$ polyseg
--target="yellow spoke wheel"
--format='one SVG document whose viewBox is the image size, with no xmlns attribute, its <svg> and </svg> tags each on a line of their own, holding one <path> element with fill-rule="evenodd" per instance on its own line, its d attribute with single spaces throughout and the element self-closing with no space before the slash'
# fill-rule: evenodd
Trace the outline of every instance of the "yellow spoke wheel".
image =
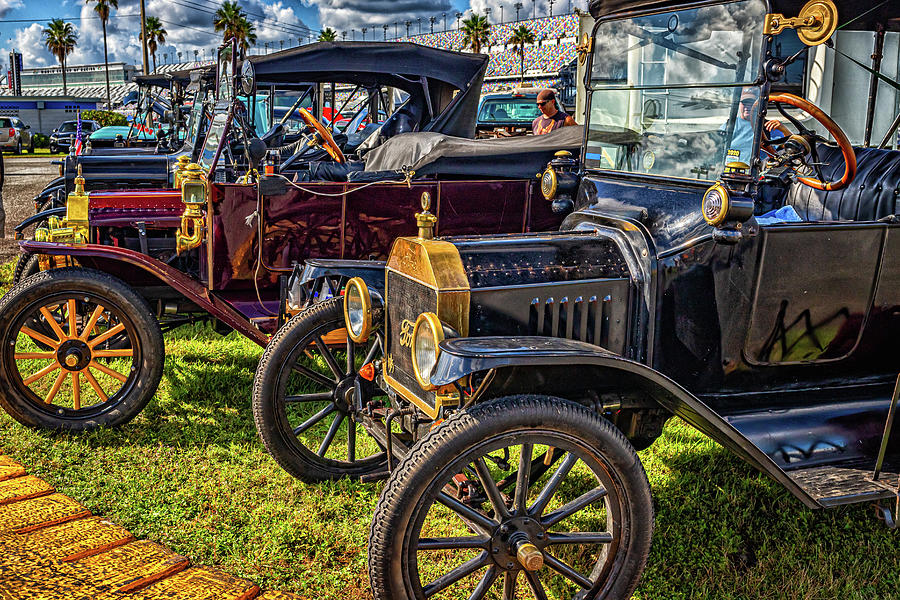
<svg viewBox="0 0 900 600">
<path fill-rule="evenodd" d="M 66 268 L 39 273 L 19 282 L 0 302 L 0 328 L 3 352 L 0 356 L 0 403 L 9 414 L 24 424 L 52 429 L 82 430 L 122 424 L 137 415 L 155 391 L 161 377 L 164 349 L 160 329 L 145 300 L 122 281 L 98 271 Z"/>
</svg>

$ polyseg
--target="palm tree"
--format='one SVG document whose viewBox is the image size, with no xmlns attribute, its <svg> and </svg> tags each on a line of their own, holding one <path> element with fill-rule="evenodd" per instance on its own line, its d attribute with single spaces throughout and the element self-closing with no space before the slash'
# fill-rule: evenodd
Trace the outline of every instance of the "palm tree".
<svg viewBox="0 0 900 600">
<path fill-rule="evenodd" d="M 332 41 L 332 42 L 337 40 L 337 32 L 331 28 L 325 28 L 320 31 L 317 41 Z"/>
<path fill-rule="evenodd" d="M 63 87 L 64 95 L 67 95 L 66 64 L 66 58 L 74 49 L 77 42 L 77 33 L 72 24 L 65 22 L 59 18 L 53 18 L 42 32 L 47 49 L 59 60 L 62 69 Z"/>
<path fill-rule="evenodd" d="M 487 43 L 489 39 L 491 26 L 488 22 L 487 17 L 473 13 L 470 17 L 462 22 L 464 37 L 463 49 L 470 47 L 474 53 L 480 53 L 482 45 Z"/>
<path fill-rule="evenodd" d="M 153 71 L 156 72 L 156 61 L 155 54 L 160 44 L 165 44 L 167 33 L 160 20 L 154 16 L 147 16 L 145 26 L 148 42 L 148 49 L 152 56 L 153 60 Z M 141 39 L 141 33 L 138 38 Z"/>
<path fill-rule="evenodd" d="M 108 62 L 107 37 L 107 23 L 110 13 L 110 8 L 118 9 L 118 0 L 85 0 L 86 4 L 95 3 L 94 10 L 101 20 L 103 32 L 104 46 L 104 56 L 107 99 L 107 109 L 111 109 L 111 97 L 109 77 Z"/>
<path fill-rule="evenodd" d="M 214 27 L 216 32 L 222 32 L 224 41 L 234 38 L 237 42 L 241 57 L 243 57 L 250 46 L 255 45 L 257 38 L 255 27 L 248 19 L 246 14 L 236 1 L 225 0 L 222 5 L 216 12 L 214 18 Z"/>
<path fill-rule="evenodd" d="M 524 48 L 525 44 L 532 44 L 536 41 L 534 35 L 524 24 L 514 30 L 508 42 L 514 46 L 515 52 L 520 56 L 520 86 L 524 81 Z"/>
</svg>

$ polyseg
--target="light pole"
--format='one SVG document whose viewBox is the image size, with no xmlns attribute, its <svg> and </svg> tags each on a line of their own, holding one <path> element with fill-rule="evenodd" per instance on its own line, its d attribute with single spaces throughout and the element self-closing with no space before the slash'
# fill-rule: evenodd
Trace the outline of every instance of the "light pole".
<svg viewBox="0 0 900 600">
<path fill-rule="evenodd" d="M 553 15 L 553 5 L 555 1 L 556 0 L 549 0 L 549 16 L 552 17 Z"/>
<path fill-rule="evenodd" d="M 365 41 L 368 28 L 366 27 L 364 27 L 361 29 L 363 37 L 363 41 Z"/>
<path fill-rule="evenodd" d="M 351 28 L 351 37 L 352 41 L 355 41 L 355 28 Z"/>
<path fill-rule="evenodd" d="M 405 21 L 406 31 L 406 38 L 409 38 L 410 36 L 409 30 L 411 25 L 411 21 L 410 20 L 406 20 L 408 21 Z"/>
<path fill-rule="evenodd" d="M 283 50 L 284 48 L 284 40 L 281 40 L 279 41 L 280 45 L 280 50 Z"/>
<path fill-rule="evenodd" d="M 490 21 L 490 15 L 492 10 L 491 7 L 487 7 L 483 10 L 485 10 L 485 17 L 487 22 L 489 23 Z"/>
<path fill-rule="evenodd" d="M 383 27 L 384 37 L 384 41 L 387 41 L 387 33 L 389 26 L 388 24 L 385 24 L 381 27 Z"/>
<path fill-rule="evenodd" d="M 502 24 L 504 21 L 504 5 L 501 3 L 500 7 L 501 15 L 500 23 Z"/>
<path fill-rule="evenodd" d="M 266 56 L 269 52 L 268 50 L 269 44 L 269 42 L 265 42 L 264 44 L 265 50 L 265 52 Z"/>
<path fill-rule="evenodd" d="M 418 34 L 421 35 L 422 31 L 421 27 L 422 17 L 417 17 L 418 27 Z"/>
<path fill-rule="evenodd" d="M 398 21 L 396 21 L 394 22 L 395 34 L 394 39 L 398 39 L 399 38 L 398 29 Z"/>
<path fill-rule="evenodd" d="M 199 51 L 198 49 L 194 49 L 195 62 L 199 62 Z"/>
<path fill-rule="evenodd" d="M 520 11 L 523 7 L 523 5 L 521 2 L 517 2 L 514 6 L 516 11 L 516 22 L 520 21 L 519 20 L 519 15 Z"/>
<path fill-rule="evenodd" d="M 342 31 L 341 33 L 342 37 L 342 41 L 346 41 L 347 32 L 346 31 Z"/>
<path fill-rule="evenodd" d="M 445 11 L 443 14 L 442 12 L 443 24 L 443 31 L 446 32 L 447 28 L 446 19 L 447 15 Z"/>
<path fill-rule="evenodd" d="M 537 0 L 533 0 L 533 21 L 536 17 L 536 4 Z"/>
<path fill-rule="evenodd" d="M 182 61 L 182 51 L 178 51 L 177 54 L 179 63 L 183 62 Z"/>
<path fill-rule="evenodd" d="M 430 33 L 433 34 L 434 32 L 434 24 L 436 20 L 436 16 L 431 16 L 430 18 L 429 16 L 430 28 Z"/>
<path fill-rule="evenodd" d="M 462 13 L 460 12 L 456 12 L 455 16 L 457 21 L 457 30 L 461 29 L 460 28 L 460 20 L 462 16 Z"/>
</svg>

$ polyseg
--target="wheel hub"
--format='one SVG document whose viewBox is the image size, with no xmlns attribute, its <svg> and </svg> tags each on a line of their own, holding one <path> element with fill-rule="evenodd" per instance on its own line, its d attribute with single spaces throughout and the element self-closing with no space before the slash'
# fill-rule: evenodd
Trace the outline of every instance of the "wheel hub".
<svg viewBox="0 0 900 600">
<path fill-rule="evenodd" d="M 341 412 L 348 413 L 352 412 L 354 394 L 355 390 L 355 376 L 351 376 L 343 379 L 336 386 L 333 396 L 334 403 Z"/>
<path fill-rule="evenodd" d="M 62 368 L 68 371 L 80 371 L 86 368 L 92 359 L 92 354 L 90 349 L 86 343 L 78 339 L 71 339 L 62 342 L 56 352 L 57 360 Z"/>
<path fill-rule="evenodd" d="M 515 571 L 524 569 L 530 571 L 539 570 L 543 565 L 543 550 L 547 544 L 547 535 L 545 530 L 538 520 L 528 517 L 514 517 L 504 521 L 494 532 L 491 539 L 491 551 L 493 559 L 501 569 Z"/>
</svg>

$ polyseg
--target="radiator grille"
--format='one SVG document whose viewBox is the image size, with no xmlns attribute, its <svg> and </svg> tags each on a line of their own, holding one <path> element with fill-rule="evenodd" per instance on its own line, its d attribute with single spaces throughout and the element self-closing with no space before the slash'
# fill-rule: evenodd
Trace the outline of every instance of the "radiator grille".
<svg viewBox="0 0 900 600">
<path fill-rule="evenodd" d="M 386 292 L 387 320 L 387 335 L 388 361 L 387 374 L 397 382 L 433 407 L 435 402 L 434 392 L 427 392 L 421 389 L 414 376 L 410 347 L 399 342 L 407 335 L 411 336 L 412 331 L 411 326 L 422 312 L 437 311 L 437 292 L 432 289 L 394 271 L 388 269 Z"/>
</svg>

